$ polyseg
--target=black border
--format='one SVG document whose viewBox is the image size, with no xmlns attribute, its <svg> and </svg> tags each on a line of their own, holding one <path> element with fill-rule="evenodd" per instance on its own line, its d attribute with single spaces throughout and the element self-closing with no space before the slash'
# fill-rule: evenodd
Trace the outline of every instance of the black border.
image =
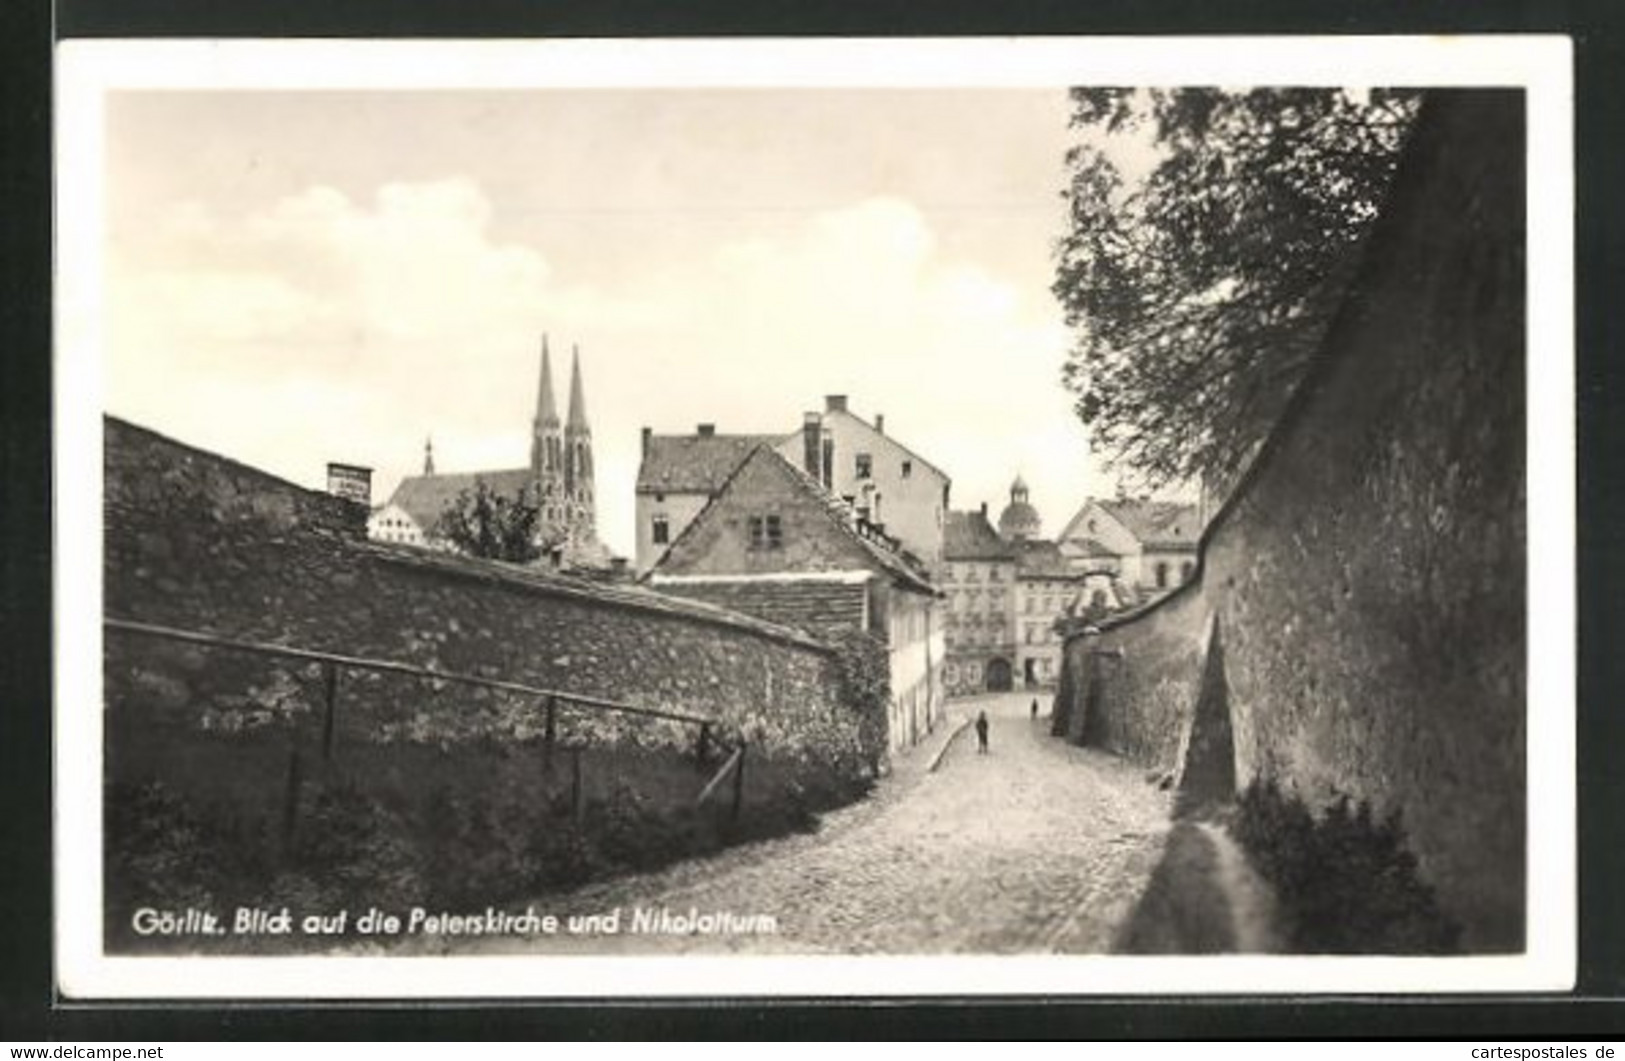
<svg viewBox="0 0 1625 1061">
<path fill-rule="evenodd" d="M 1543 1036 L 1569 1040 L 1625 1036 L 1625 713 L 1625 653 L 1615 650 L 1625 578 L 1625 362 L 1618 305 L 1625 280 L 1625 234 L 1619 202 L 1625 187 L 1625 6 L 1609 0 L 1242 0 L 1219 6 L 1211 0 L 949 0 L 813 0 L 753 7 L 716 0 L 606 0 L 566 4 L 547 0 L 370 0 L 60 0 L 53 12 L 44 0 L 10 0 L 0 4 L 5 152 L 0 157 L 6 253 L 0 279 L 0 490 L 0 635 L 0 768 L 5 779 L 0 838 L 0 1040 L 60 1039 L 577 1037 L 614 1038 L 922 1036 L 1055 1038 L 1470 1038 L 1481 1041 Z M 50 780 L 51 654 L 50 476 L 51 46 L 66 37 L 907 36 L 1124 34 L 1433 33 L 1542 32 L 1572 34 L 1576 61 L 1576 232 L 1579 609 L 1580 954 L 1578 990 L 1563 996 L 941 1000 L 907 1001 L 687 1000 L 635 1003 L 260 1004 L 235 1003 L 76 1005 L 54 1000 L 51 969 Z"/>
</svg>

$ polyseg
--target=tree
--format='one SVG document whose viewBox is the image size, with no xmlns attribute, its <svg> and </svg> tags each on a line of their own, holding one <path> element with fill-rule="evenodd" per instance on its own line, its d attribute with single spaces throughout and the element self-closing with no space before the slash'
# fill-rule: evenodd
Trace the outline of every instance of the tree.
<svg viewBox="0 0 1625 1061">
<path fill-rule="evenodd" d="M 526 486 L 512 496 L 494 491 L 483 479 L 477 479 L 473 490 L 463 490 L 442 513 L 437 524 L 437 534 L 451 543 L 461 552 L 476 557 L 520 563 L 535 562 L 552 543 L 543 541 L 539 533 L 541 511 L 534 499 L 532 489 Z"/>
<path fill-rule="evenodd" d="M 1079 142 L 1068 152 L 1070 224 L 1057 249 L 1055 292 L 1076 337 L 1063 369 L 1064 384 L 1076 395 L 1075 407 L 1110 465 L 1135 472 L 1153 486 L 1203 477 L 1210 483 L 1231 484 L 1279 418 L 1353 276 L 1360 243 L 1380 207 L 1419 99 L 1415 93 L 1324 89 L 1078 89 L 1071 92 Z M 1123 164 L 1128 143 L 1156 156 L 1142 179 Z"/>
</svg>

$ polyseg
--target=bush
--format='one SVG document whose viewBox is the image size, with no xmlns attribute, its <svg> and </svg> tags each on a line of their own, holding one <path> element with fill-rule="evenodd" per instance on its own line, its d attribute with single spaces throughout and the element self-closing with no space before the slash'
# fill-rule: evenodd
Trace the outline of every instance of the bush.
<svg viewBox="0 0 1625 1061">
<path fill-rule="evenodd" d="M 1255 780 L 1242 795 L 1232 829 L 1258 869 L 1275 889 L 1292 950 L 1309 953 L 1449 954 L 1459 951 L 1460 928 L 1439 907 L 1434 891 L 1420 878 L 1415 857 L 1407 850 L 1399 812 L 1375 823 L 1368 801 L 1352 806 L 1348 796 L 1338 796 L 1317 818 L 1300 799 L 1283 794 L 1273 780 Z"/>
</svg>

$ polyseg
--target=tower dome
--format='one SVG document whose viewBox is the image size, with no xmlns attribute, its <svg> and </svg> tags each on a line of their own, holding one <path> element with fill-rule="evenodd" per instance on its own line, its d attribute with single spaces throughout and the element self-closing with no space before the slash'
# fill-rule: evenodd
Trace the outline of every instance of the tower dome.
<svg viewBox="0 0 1625 1061">
<path fill-rule="evenodd" d="M 1041 518 L 1028 499 L 1028 488 L 1023 479 L 1018 475 L 1012 484 L 1010 491 L 1010 501 L 999 516 L 998 525 L 1000 535 L 1008 540 L 1024 540 L 1038 537 L 1041 529 Z"/>
</svg>

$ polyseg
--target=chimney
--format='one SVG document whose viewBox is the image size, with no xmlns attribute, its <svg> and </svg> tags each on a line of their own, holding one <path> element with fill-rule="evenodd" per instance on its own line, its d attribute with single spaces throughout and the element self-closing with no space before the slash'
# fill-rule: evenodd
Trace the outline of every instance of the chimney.
<svg viewBox="0 0 1625 1061">
<path fill-rule="evenodd" d="M 699 437 L 706 438 L 715 436 L 715 423 L 701 423 L 697 425 L 697 433 Z"/>
<path fill-rule="evenodd" d="M 804 416 L 803 431 L 803 469 L 812 477 L 821 482 L 825 481 L 821 469 L 821 450 L 822 422 L 821 415 L 816 412 L 806 412 Z"/>
<path fill-rule="evenodd" d="M 986 501 L 982 501 L 980 507 L 980 512 L 984 520 L 987 516 L 988 512 L 988 505 Z"/>
<path fill-rule="evenodd" d="M 652 428 L 646 426 L 641 429 L 641 454 L 646 457 L 648 455 L 652 438 Z"/>
<path fill-rule="evenodd" d="M 826 427 L 822 432 L 822 476 L 821 481 L 826 489 L 833 489 L 834 451 L 834 439 Z"/>
<path fill-rule="evenodd" d="M 826 406 L 825 412 L 847 412 L 847 395 L 827 395 L 825 400 Z"/>
<path fill-rule="evenodd" d="M 885 434 L 884 415 L 877 413 L 874 418 L 874 426 L 877 433 Z"/>
</svg>

